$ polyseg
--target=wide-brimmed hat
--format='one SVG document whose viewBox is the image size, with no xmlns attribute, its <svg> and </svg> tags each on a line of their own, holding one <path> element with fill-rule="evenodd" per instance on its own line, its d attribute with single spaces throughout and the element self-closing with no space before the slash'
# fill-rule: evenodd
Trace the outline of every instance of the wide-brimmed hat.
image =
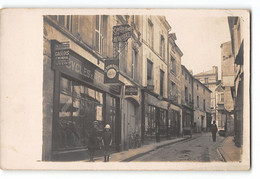
<svg viewBox="0 0 260 179">
<path fill-rule="evenodd" d="M 110 125 L 108 123 L 105 127 L 105 129 L 110 129 Z"/>
</svg>

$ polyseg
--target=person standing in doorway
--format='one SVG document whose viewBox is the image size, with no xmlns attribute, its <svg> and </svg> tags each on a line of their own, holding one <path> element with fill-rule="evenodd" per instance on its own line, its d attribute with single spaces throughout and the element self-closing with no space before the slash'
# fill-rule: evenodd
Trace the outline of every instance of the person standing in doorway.
<svg viewBox="0 0 260 179">
<path fill-rule="evenodd" d="M 112 133 L 110 131 L 110 126 L 108 123 L 105 127 L 105 131 L 104 131 L 102 139 L 102 143 L 104 150 L 104 162 L 109 162 L 110 152 L 112 144 Z"/>
<path fill-rule="evenodd" d="M 213 124 L 211 126 L 211 130 L 213 142 L 216 142 L 216 134 L 218 131 L 217 124 L 216 126 L 216 121 L 213 121 Z"/>
<path fill-rule="evenodd" d="M 98 121 L 93 121 L 93 126 L 91 130 L 90 129 L 88 144 L 89 156 L 90 162 L 94 162 L 94 158 L 95 150 L 97 149 L 98 141 L 97 137 L 98 125 Z"/>
</svg>

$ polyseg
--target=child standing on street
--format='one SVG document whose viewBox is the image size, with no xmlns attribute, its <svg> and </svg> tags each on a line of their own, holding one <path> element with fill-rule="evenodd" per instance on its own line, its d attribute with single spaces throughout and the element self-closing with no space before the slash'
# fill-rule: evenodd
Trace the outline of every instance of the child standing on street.
<svg viewBox="0 0 260 179">
<path fill-rule="evenodd" d="M 110 150 L 110 149 L 112 145 L 112 135 L 110 131 L 110 126 L 108 123 L 105 127 L 105 131 L 104 131 L 102 140 L 102 144 L 104 148 L 104 162 L 109 162 Z"/>
</svg>

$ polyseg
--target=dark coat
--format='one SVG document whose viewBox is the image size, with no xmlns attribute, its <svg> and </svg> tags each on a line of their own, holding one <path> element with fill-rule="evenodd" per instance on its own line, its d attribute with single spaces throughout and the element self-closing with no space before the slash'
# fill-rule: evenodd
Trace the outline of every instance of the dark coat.
<svg viewBox="0 0 260 179">
<path fill-rule="evenodd" d="M 97 130 L 98 129 L 92 128 L 89 133 L 88 148 L 90 149 L 94 149 L 92 150 L 97 149 L 98 145 L 98 137 L 97 139 L 98 135 Z"/>
<path fill-rule="evenodd" d="M 217 133 L 218 131 L 217 125 L 215 124 L 211 124 L 211 132 L 213 133 Z"/>
<path fill-rule="evenodd" d="M 105 146 L 111 145 L 110 144 L 112 140 L 112 133 L 109 131 L 104 131 L 103 134 L 103 141 Z"/>
</svg>

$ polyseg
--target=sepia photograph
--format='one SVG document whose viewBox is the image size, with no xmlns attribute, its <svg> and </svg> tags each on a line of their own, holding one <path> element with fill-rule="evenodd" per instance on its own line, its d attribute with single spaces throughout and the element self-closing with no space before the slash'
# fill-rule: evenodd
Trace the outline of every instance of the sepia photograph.
<svg viewBox="0 0 260 179">
<path fill-rule="evenodd" d="M 25 47 L 15 50 L 29 49 L 35 55 L 24 55 L 26 68 L 20 68 L 11 61 L 4 60 L 2 63 L 23 71 L 28 78 L 26 83 L 17 82 L 21 88 L 17 88 L 11 81 L 4 81 L 7 86 L 12 84 L 12 92 L 19 94 L 22 90 L 25 95 L 19 102 L 22 106 L 13 110 L 27 119 L 22 121 L 14 117 L 13 121 L 2 120 L 1 165 L 4 169 L 94 170 L 250 170 L 251 154 L 251 126 L 250 65 L 250 10 L 244 9 L 97 9 L 8 9 L 1 12 L 2 22 L 10 25 L 13 31 L 19 27 L 23 34 L 31 37 L 19 45 Z M 5 104 L 12 104 L 17 100 L 5 94 Z M 10 115 L 12 107 L 3 111 L 2 117 Z M 21 36 L 14 34 L 12 42 L 16 43 Z M 13 20 L 20 21 L 20 25 L 14 25 Z M 6 28 L 1 34 L 10 34 Z M 31 109 L 29 113 L 24 112 L 27 108 Z M 10 145 L 10 141 L 14 143 L 19 146 Z M 30 29 L 26 25 L 30 20 Z M 8 56 L 10 52 L 2 54 Z M 15 126 L 14 130 L 8 127 Z"/>
<path fill-rule="evenodd" d="M 213 162 L 241 162 L 243 139 L 243 97 L 244 75 L 243 66 L 245 59 L 248 63 L 248 56 L 244 57 L 244 35 L 242 29 L 246 26 L 244 17 L 234 16 L 228 13 L 224 16 L 211 16 L 201 15 L 176 17 L 159 15 L 44 15 L 44 60 L 43 83 L 43 161 L 69 161 L 102 162 L 157 162 L 161 161 L 174 162 L 182 161 Z M 175 14 L 182 14 L 181 11 Z"/>
</svg>

